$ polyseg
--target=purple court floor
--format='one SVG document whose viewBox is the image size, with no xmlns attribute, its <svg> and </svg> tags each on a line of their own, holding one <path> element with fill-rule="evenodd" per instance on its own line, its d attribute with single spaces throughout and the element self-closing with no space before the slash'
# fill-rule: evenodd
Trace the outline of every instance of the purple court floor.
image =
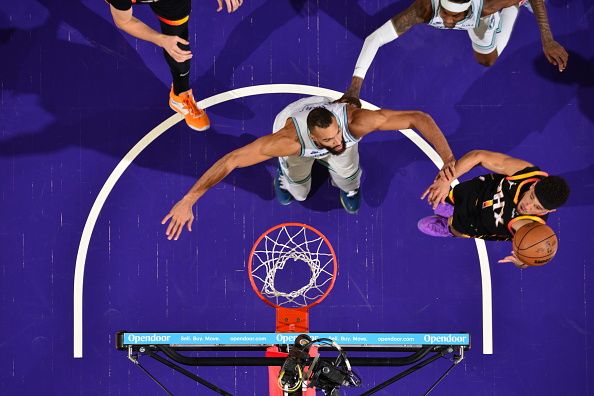
<svg viewBox="0 0 594 396">
<path fill-rule="evenodd" d="M 435 176 L 436 168 L 417 146 L 397 131 L 372 134 L 360 144 L 363 204 L 357 215 L 346 214 L 324 170 L 315 168 L 312 193 L 306 201 L 281 207 L 274 198 L 272 184 L 276 161 L 236 171 L 199 200 L 193 230 L 174 242 L 166 239 L 160 220 L 203 172 L 222 155 L 271 131 L 274 116 L 287 104 L 303 96 L 295 93 L 258 94 L 220 103 L 207 109 L 214 127 L 200 134 L 178 122 L 149 144 L 114 181 L 99 212 L 90 211 L 113 171 L 143 137 L 173 114 L 167 105 L 170 77 L 160 49 L 117 31 L 104 1 L 26 0 L 0 3 L 0 285 L 0 395 L 159 395 L 160 389 L 113 347 L 116 331 L 274 331 L 274 310 L 262 303 L 251 290 L 245 265 L 252 243 L 269 227 L 291 221 L 308 223 L 326 234 L 338 254 L 339 274 L 330 297 L 310 312 L 311 331 L 376 332 L 471 332 L 474 344 L 463 363 L 434 391 L 434 395 L 594 395 L 593 300 L 594 144 L 594 5 L 588 0 L 553 0 L 547 2 L 552 31 L 571 56 L 565 73 L 559 73 L 544 57 L 534 16 L 522 8 L 508 47 L 491 69 L 475 63 L 467 33 L 419 26 L 380 50 L 365 82 L 361 97 L 376 106 L 394 109 L 420 109 L 432 115 L 446 135 L 457 157 L 477 148 L 503 152 L 527 160 L 570 181 L 573 196 L 549 221 L 561 241 L 557 257 L 547 266 L 525 270 L 496 262 L 511 251 L 511 243 L 486 243 L 492 288 L 492 354 L 484 354 L 481 269 L 474 240 L 432 239 L 417 232 L 416 221 L 431 211 L 418 197 Z M 215 0 L 194 1 L 190 27 L 193 52 L 191 84 L 199 101 L 234 89 L 269 84 L 299 84 L 342 92 L 347 86 L 364 37 L 410 3 L 406 0 L 247 0 L 236 14 L 217 13 Z M 192 368 L 198 374 L 237 395 L 264 395 L 268 377 L 264 368 Z M 83 306 L 83 358 L 73 358 L 73 278 L 85 224 L 93 215 L 96 221 L 86 239 Z M 380 395 L 420 395 L 449 366 L 445 359 L 385 389 Z M 177 395 L 209 395 L 208 391 L 179 374 L 147 361 L 145 365 Z M 395 368 L 358 369 L 364 383 L 363 388 L 343 389 L 345 395 L 357 395 L 397 373 Z M 158 23 L 148 7 L 135 6 L 135 15 L 155 28 Z"/>
</svg>

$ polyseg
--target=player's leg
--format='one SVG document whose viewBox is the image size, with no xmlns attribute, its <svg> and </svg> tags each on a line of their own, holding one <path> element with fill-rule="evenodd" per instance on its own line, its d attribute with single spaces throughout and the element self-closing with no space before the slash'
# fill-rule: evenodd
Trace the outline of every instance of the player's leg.
<svg viewBox="0 0 594 396">
<path fill-rule="evenodd" d="M 164 50 L 163 53 L 170 70 L 173 80 L 169 103 L 171 108 L 175 111 L 184 115 L 187 123 L 190 128 L 201 131 L 207 130 L 210 126 L 209 118 L 204 111 L 198 107 L 194 98 L 190 85 L 190 59 L 183 62 L 178 62 L 174 59 Z M 162 33 L 171 36 L 176 36 L 188 41 L 189 35 L 189 18 L 191 10 L 191 0 L 179 0 L 175 1 L 151 3 L 151 7 L 159 19 Z M 190 50 L 190 46 L 182 43 L 178 43 L 179 47 L 184 50 Z"/>
<path fill-rule="evenodd" d="M 311 188 L 311 172 L 314 159 L 294 156 L 288 157 L 279 157 L 279 167 L 274 182 L 275 194 L 278 201 L 283 205 L 287 205 L 294 199 L 298 201 L 305 201 Z"/>
<path fill-rule="evenodd" d="M 499 12 L 500 16 L 500 28 L 496 32 L 496 45 L 498 54 L 501 55 L 504 49 L 507 45 L 511 36 L 519 11 L 519 6 L 515 5 L 503 9 Z"/>
<path fill-rule="evenodd" d="M 361 196 L 360 189 L 360 184 L 362 172 L 359 163 L 358 145 L 353 145 L 347 149 L 344 153 L 338 156 L 334 155 L 330 155 L 317 160 L 328 168 L 333 185 L 340 189 L 340 201 L 345 210 L 349 213 L 355 213 L 359 210 Z"/>
<path fill-rule="evenodd" d="M 484 66 L 492 66 L 498 58 L 498 54 L 495 37 L 496 37 L 496 31 L 499 26 L 500 19 L 499 12 L 491 15 L 481 18 L 478 26 L 473 29 L 467 31 L 471 40 L 474 56 L 478 63 Z"/>
<path fill-rule="evenodd" d="M 518 6 L 510 6 L 494 14 L 481 18 L 481 22 L 477 28 L 467 31 L 471 39 L 475 58 L 481 65 L 487 66 L 492 66 L 508 44 L 518 13 Z"/>
</svg>

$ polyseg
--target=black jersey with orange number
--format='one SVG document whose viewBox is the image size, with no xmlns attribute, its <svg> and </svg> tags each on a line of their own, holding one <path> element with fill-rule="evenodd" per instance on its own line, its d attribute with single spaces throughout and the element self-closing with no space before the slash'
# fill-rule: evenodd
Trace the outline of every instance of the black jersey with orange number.
<svg viewBox="0 0 594 396">
<path fill-rule="evenodd" d="M 470 237 L 493 240 L 510 240 L 513 236 L 513 230 L 512 226 L 516 221 L 526 219 L 544 223 L 548 216 L 520 215 L 515 208 L 523 193 L 531 187 L 529 186 L 549 175 L 536 167 L 528 167 L 510 176 L 499 174 L 487 174 L 459 184 L 451 191 L 448 199 L 454 206 L 454 212 L 451 225 L 457 231 Z"/>
</svg>

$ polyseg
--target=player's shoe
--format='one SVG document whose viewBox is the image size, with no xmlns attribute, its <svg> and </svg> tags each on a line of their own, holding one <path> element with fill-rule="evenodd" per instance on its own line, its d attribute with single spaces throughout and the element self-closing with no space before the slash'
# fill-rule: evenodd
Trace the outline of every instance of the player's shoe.
<svg viewBox="0 0 594 396">
<path fill-rule="evenodd" d="M 283 205 L 289 205 L 294 199 L 290 192 L 286 188 L 286 184 L 287 182 L 285 177 L 282 173 L 280 167 L 277 171 L 277 175 L 274 179 L 274 189 L 276 198 L 279 203 Z"/>
<path fill-rule="evenodd" d="M 454 207 L 451 205 L 447 203 L 439 203 L 437 207 L 434 210 L 434 214 L 443 217 L 448 218 L 452 216 L 454 212 Z"/>
<path fill-rule="evenodd" d="M 169 106 L 175 111 L 183 115 L 188 126 L 193 129 L 199 131 L 204 131 L 210 128 L 210 122 L 206 112 L 198 107 L 194 98 L 191 90 L 175 95 L 172 87 L 170 93 Z"/>
<path fill-rule="evenodd" d="M 425 217 L 419 220 L 417 226 L 420 231 L 425 234 L 430 236 L 437 237 L 450 237 L 454 235 L 449 231 L 448 218 L 436 215 Z"/>
<path fill-rule="evenodd" d="M 352 191 L 346 192 L 340 190 L 340 200 L 343 207 L 349 214 L 355 214 L 358 210 L 360 206 L 360 196 L 361 198 L 360 188 Z"/>
</svg>

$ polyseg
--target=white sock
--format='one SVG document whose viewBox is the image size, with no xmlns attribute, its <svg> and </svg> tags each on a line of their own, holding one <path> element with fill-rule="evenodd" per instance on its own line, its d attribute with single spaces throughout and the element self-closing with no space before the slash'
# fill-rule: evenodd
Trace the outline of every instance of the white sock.
<svg viewBox="0 0 594 396">
<path fill-rule="evenodd" d="M 501 55 L 508 43 L 519 11 L 519 7 L 515 6 L 510 6 L 500 11 L 500 25 L 501 29 L 499 33 L 497 33 L 495 38 L 498 55 Z"/>
</svg>

